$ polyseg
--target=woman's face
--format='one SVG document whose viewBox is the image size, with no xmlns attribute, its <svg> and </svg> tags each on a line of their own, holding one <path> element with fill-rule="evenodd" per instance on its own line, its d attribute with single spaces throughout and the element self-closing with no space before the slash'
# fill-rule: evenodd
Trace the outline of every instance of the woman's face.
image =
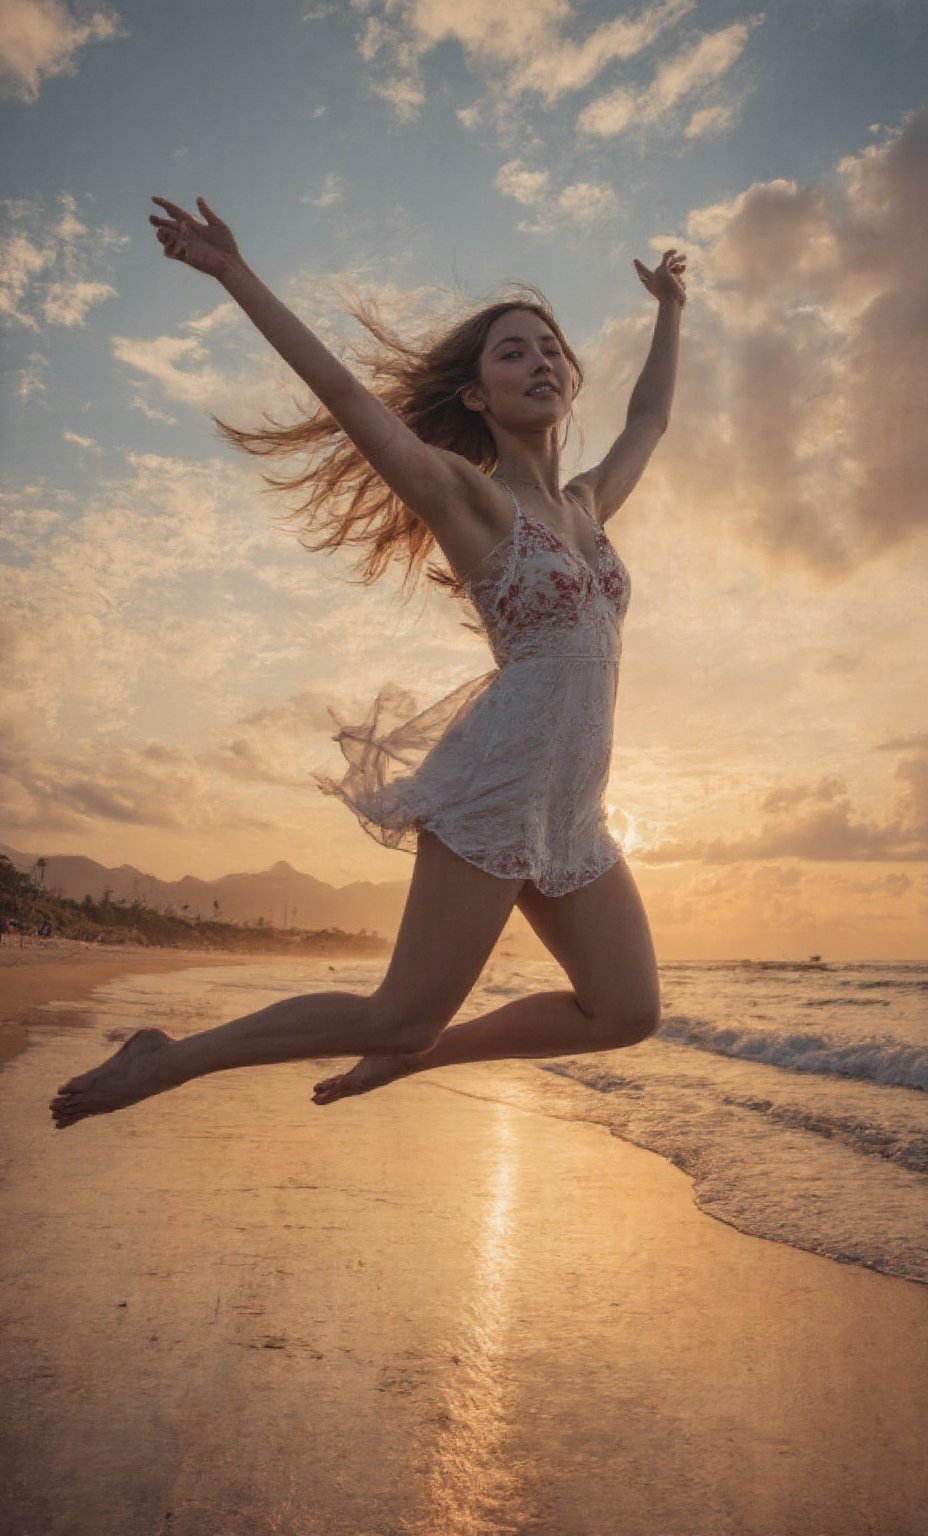
<svg viewBox="0 0 928 1536">
<path fill-rule="evenodd" d="M 569 412 L 573 401 L 574 376 L 560 343 L 545 320 L 530 310 L 514 309 L 497 318 L 490 327 L 480 361 L 480 381 L 464 398 L 471 408 L 482 409 L 488 417 L 511 429 L 555 427 Z"/>
</svg>

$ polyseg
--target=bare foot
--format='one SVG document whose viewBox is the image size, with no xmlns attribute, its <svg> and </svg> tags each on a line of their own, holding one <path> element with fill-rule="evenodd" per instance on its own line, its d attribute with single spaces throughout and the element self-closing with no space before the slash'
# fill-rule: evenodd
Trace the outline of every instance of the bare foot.
<svg viewBox="0 0 928 1536">
<path fill-rule="evenodd" d="M 137 1031 L 110 1057 L 93 1070 L 73 1078 L 60 1087 L 50 1107 L 58 1129 L 65 1128 L 90 1115 L 108 1113 L 128 1106 L 173 1086 L 165 1069 L 166 1059 L 165 1047 L 173 1043 L 170 1037 L 161 1030 L 150 1028 Z"/>
<path fill-rule="evenodd" d="M 317 1104 L 327 1104 L 344 1097 L 364 1093 L 406 1075 L 411 1071 L 415 1055 L 366 1055 L 349 1071 L 321 1081 L 314 1086 L 313 1102 Z"/>
</svg>

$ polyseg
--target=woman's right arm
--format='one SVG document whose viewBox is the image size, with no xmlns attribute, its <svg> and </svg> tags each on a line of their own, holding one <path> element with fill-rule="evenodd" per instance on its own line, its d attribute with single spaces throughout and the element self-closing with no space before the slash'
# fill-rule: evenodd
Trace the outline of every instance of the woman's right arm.
<svg viewBox="0 0 928 1536">
<path fill-rule="evenodd" d="M 459 455 L 425 443 L 351 373 L 301 320 L 270 290 L 242 258 L 231 232 L 202 199 L 198 200 L 207 222 L 201 226 L 179 206 L 157 198 L 172 218 L 153 218 L 166 254 L 216 278 L 284 360 L 309 387 L 370 464 L 396 494 L 427 525 L 444 547 L 446 531 L 460 516 L 463 502 L 483 522 L 491 504 L 482 472 Z"/>
</svg>

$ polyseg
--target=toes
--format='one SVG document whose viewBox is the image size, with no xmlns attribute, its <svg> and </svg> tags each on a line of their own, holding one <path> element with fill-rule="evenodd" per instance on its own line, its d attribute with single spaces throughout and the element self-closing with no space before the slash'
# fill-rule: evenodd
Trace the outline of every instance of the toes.
<svg viewBox="0 0 928 1536">
<path fill-rule="evenodd" d="M 337 1075 L 318 1082 L 314 1087 L 314 1092 L 324 1092 L 339 1083 L 342 1079 L 342 1075 Z"/>
<path fill-rule="evenodd" d="M 53 1114 L 56 1129 L 64 1129 L 84 1118 L 88 1117 L 92 1113 L 89 1109 L 74 1108 Z"/>
<path fill-rule="evenodd" d="M 318 1104 L 329 1103 L 342 1096 L 341 1078 L 336 1077 L 316 1085 L 314 1092 L 313 1101 Z"/>
</svg>

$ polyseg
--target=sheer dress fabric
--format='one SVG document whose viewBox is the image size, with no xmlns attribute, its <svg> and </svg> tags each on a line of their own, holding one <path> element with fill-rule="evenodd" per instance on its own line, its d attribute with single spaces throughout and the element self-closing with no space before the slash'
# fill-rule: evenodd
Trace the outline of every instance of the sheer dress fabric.
<svg viewBox="0 0 928 1536">
<path fill-rule="evenodd" d="M 347 724 L 329 707 L 348 769 L 340 782 L 320 773 L 311 775 L 324 793 L 340 797 L 372 836 L 386 846 L 416 852 L 419 829 L 428 829 L 465 860 L 498 877 L 528 879 L 545 895 L 560 896 L 589 883 L 625 855 L 606 825 L 605 795 L 611 756 L 624 621 L 631 590 L 630 575 L 599 523 L 592 519 L 596 549 L 595 567 L 570 547 L 548 525 L 526 513 L 509 485 L 496 475 L 514 500 L 512 527 L 463 583 L 497 664 L 422 711 L 405 688 L 385 683 L 362 723 Z"/>
</svg>

